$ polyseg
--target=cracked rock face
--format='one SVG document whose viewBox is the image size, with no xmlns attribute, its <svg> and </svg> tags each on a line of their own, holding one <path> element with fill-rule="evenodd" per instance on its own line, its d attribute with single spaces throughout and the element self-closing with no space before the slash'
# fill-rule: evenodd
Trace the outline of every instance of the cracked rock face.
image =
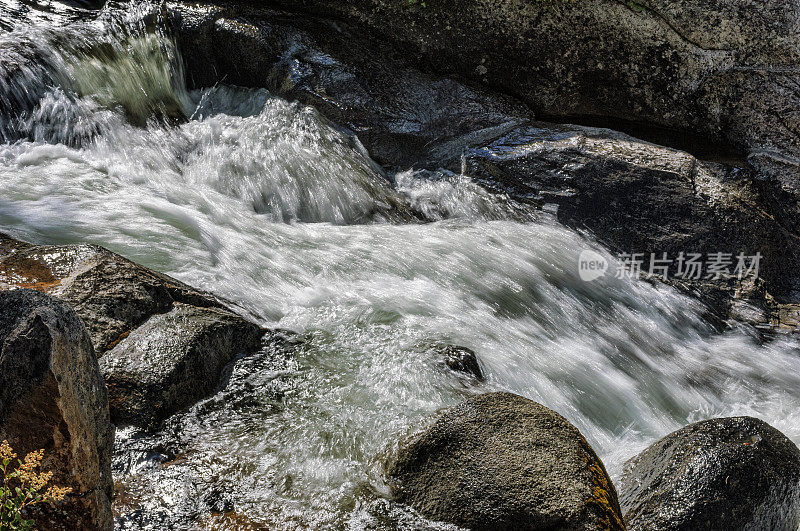
<svg viewBox="0 0 800 531">
<path fill-rule="evenodd" d="M 577 530 L 624 530 L 616 492 L 601 462 L 579 431 L 561 416 L 540 404 L 510 393 L 490 393 L 476 396 L 457 406 L 441 411 L 429 428 L 401 443 L 398 454 L 387 467 L 387 474 L 399 502 L 408 504 L 428 518 L 476 530 L 515 529 L 522 530 L 572 529 Z"/>
<path fill-rule="evenodd" d="M 10 291 L 0 291 L 0 441 L 7 439 L 20 458 L 33 451 L 45 449 L 42 469 L 54 472 L 51 485 L 70 487 L 74 490 L 63 502 L 55 505 L 43 504 L 32 514 L 36 521 L 36 529 L 113 529 L 111 509 L 112 481 L 110 464 L 113 447 L 114 431 L 110 423 L 107 393 L 87 331 L 80 319 L 66 304 L 35 290 L 19 289 Z"/>
<path fill-rule="evenodd" d="M 515 0 L 501 4 L 487 0 L 470 1 L 444 0 L 421 6 L 387 0 L 358 0 L 351 2 L 332 2 L 328 0 L 281 0 L 282 5 L 319 16 L 332 16 L 357 23 L 402 46 L 408 54 L 444 73 L 478 81 L 514 95 L 530 105 L 537 114 L 564 117 L 593 117 L 614 118 L 684 130 L 751 155 L 754 162 L 792 194 L 800 195 L 800 113 L 800 5 L 782 0 L 683 0 L 671 3 L 665 0 L 616 1 L 546 2 Z"/>
<path fill-rule="evenodd" d="M 154 429 L 159 422 L 211 393 L 217 386 L 222 369 L 239 354 L 252 352 L 258 349 L 263 331 L 257 326 L 230 312 L 217 308 L 202 308 L 176 303 L 170 312 L 153 316 L 119 343 L 99 361 L 109 390 L 112 419 L 117 423 Z"/>
<path fill-rule="evenodd" d="M 32 245 L 0 234 L 0 289 L 23 288 L 37 289 L 67 302 L 84 321 L 99 357 L 152 315 L 168 311 L 176 301 L 203 307 L 223 307 L 211 296 L 197 291 L 176 280 L 138 265 L 101 247 L 93 245 L 72 245 L 60 246 Z"/>
<path fill-rule="evenodd" d="M 782 433 L 760 420 L 749 417 L 736 417 L 709 420 L 685 427 L 658 441 L 627 463 L 620 482 L 620 498 L 628 530 L 666 531 L 704 529 L 715 530 L 754 529 L 795 531 L 800 523 L 800 450 Z"/>
</svg>

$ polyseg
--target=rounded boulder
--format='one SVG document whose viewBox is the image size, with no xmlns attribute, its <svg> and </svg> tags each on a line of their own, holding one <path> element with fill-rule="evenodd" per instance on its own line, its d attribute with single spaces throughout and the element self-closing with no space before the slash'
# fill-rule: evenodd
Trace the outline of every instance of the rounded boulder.
<svg viewBox="0 0 800 531">
<path fill-rule="evenodd" d="M 387 466 L 387 474 L 398 502 L 409 505 L 428 518 L 475 530 L 515 529 L 520 531 L 554 529 L 591 530 L 624 530 L 616 492 L 601 461 L 578 429 L 557 413 L 535 402 L 513 394 L 501 392 L 477 395 L 454 407 L 441 411 L 428 428 L 402 442 L 397 454 Z"/>
</svg>

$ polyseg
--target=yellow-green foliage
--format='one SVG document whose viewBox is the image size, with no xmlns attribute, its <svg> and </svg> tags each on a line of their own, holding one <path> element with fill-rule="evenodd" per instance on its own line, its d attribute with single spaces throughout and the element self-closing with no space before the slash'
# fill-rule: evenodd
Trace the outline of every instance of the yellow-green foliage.
<svg viewBox="0 0 800 531">
<path fill-rule="evenodd" d="M 41 450 L 29 453 L 23 460 L 19 460 L 8 442 L 4 440 L 0 445 L 0 531 L 15 530 L 27 530 L 32 528 L 33 521 L 24 519 L 23 512 L 25 508 L 41 503 L 61 501 L 72 489 L 55 486 L 49 486 L 46 491 L 42 492 L 52 478 L 53 472 L 40 472 L 39 469 L 44 452 Z"/>
</svg>

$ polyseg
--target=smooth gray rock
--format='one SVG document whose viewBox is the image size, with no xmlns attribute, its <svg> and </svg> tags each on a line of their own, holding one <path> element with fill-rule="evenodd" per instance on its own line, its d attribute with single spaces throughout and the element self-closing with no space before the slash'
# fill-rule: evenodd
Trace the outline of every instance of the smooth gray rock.
<svg viewBox="0 0 800 531">
<path fill-rule="evenodd" d="M 737 417 L 708 420 L 687 426 L 658 441 L 627 463 L 619 485 L 621 503 L 629 530 L 670 531 L 703 529 L 725 531 L 736 529 L 795 531 L 800 523 L 800 449 L 782 433 L 760 420 L 748 417 Z"/>
<path fill-rule="evenodd" d="M 511 393 L 491 393 L 472 397 L 460 405 L 442 411 L 428 428 L 401 443 L 397 454 L 387 466 L 387 475 L 398 502 L 410 505 L 426 517 L 476 530 L 514 529 L 519 530 L 569 529 L 574 530 L 624 530 L 616 492 L 601 462 L 580 432 L 560 415 L 539 404 Z"/>
<path fill-rule="evenodd" d="M 33 512 L 37 529 L 113 529 L 111 502 L 113 486 L 110 466 L 114 435 L 109 416 L 108 397 L 88 333 L 80 319 L 67 304 L 34 290 L 20 289 L 0 292 L 0 441 L 7 439 L 20 458 L 33 451 L 45 449 L 44 469 L 54 473 L 51 484 L 73 488 L 73 492 L 65 501 L 55 506 L 43 504 Z"/>
<path fill-rule="evenodd" d="M 224 367 L 238 355 L 258 350 L 264 330 L 235 314 L 219 308 L 201 308 L 178 303 L 169 312 L 151 317 L 106 354 L 99 362 L 108 387 L 112 419 L 119 424 L 128 424 L 153 429 L 164 419 L 210 394 L 217 388 Z"/>
</svg>

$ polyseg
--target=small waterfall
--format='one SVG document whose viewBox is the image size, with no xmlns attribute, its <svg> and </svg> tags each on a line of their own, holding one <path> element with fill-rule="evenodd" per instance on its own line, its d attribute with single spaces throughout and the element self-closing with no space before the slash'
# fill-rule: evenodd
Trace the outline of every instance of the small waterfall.
<svg viewBox="0 0 800 531">
<path fill-rule="evenodd" d="M 148 27 L 143 22 L 130 26 L 123 26 L 118 14 L 109 14 L 110 19 L 102 23 L 72 22 L 65 26 L 29 26 L 18 24 L 0 36 L 0 138 L 6 142 L 23 139 L 79 146 L 106 128 L 111 116 L 101 111 L 120 111 L 128 122 L 142 127 L 150 120 L 172 124 L 181 123 L 194 108 L 185 87 L 182 64 L 173 42 L 161 32 Z"/>
<path fill-rule="evenodd" d="M 245 210 L 274 222 L 325 222 L 344 224 L 384 221 L 433 220 L 456 216 L 504 218 L 511 202 L 492 196 L 474 185 L 466 185 L 467 178 L 436 173 L 403 173 L 395 180 L 374 163 L 355 137 L 336 128 L 313 110 L 272 97 L 267 91 L 222 86 L 191 92 L 186 91 L 181 58 L 171 39 L 149 23 L 150 10 L 142 9 L 137 23 L 122 24 L 132 13 L 110 13 L 102 20 L 72 24 L 67 27 L 20 26 L 0 38 L 0 137 L 6 142 L 29 141 L 20 154 L 27 161 L 38 152 L 52 154 L 54 145 L 72 149 L 70 157 L 94 168 L 105 167 L 104 184 L 148 181 L 180 205 L 189 202 L 193 191 L 199 204 L 205 203 L 210 190 L 238 203 Z M 16 149 L 5 155 L 13 164 Z"/>
</svg>

